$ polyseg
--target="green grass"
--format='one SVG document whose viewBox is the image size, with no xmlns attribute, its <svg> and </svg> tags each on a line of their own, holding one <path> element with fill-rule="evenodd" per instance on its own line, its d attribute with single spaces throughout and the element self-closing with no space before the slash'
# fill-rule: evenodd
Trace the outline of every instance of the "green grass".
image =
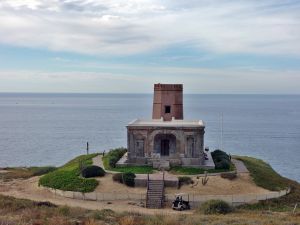
<svg viewBox="0 0 300 225">
<path fill-rule="evenodd" d="M 263 161 L 255 158 L 243 156 L 234 156 L 234 158 L 243 161 L 246 167 L 247 167 L 254 182 L 259 186 L 272 191 L 276 191 L 284 189 L 290 186 L 291 192 L 287 195 L 283 196 L 279 198 L 262 201 L 258 203 L 241 206 L 240 208 L 244 209 L 259 210 L 287 211 L 291 211 L 295 205 L 295 204 L 300 202 L 300 184 L 297 182 L 281 176 L 273 170 L 271 166 Z"/>
<path fill-rule="evenodd" d="M 40 178 L 39 185 L 43 186 L 62 190 L 67 191 L 88 192 L 92 192 L 98 186 L 98 181 L 94 179 L 88 179 L 80 177 L 80 170 L 79 168 L 80 162 L 86 165 L 92 165 L 92 159 L 98 154 L 91 154 L 79 156 L 69 162 L 61 167 L 60 167 L 54 171 L 47 174 Z"/>
<path fill-rule="evenodd" d="M 206 170 L 208 174 L 209 173 L 219 173 L 223 172 L 234 171 L 235 169 L 234 165 L 232 163 L 229 170 L 219 169 L 209 169 L 195 168 L 185 167 L 177 166 L 171 167 L 170 172 L 171 173 L 178 175 L 191 175 L 204 174 Z"/>
<path fill-rule="evenodd" d="M 145 174 L 150 173 L 150 175 L 154 171 L 152 166 L 128 166 L 124 167 L 120 167 L 112 168 L 111 170 L 113 171 L 120 172 L 124 173 L 129 172 L 136 174 Z"/>
</svg>

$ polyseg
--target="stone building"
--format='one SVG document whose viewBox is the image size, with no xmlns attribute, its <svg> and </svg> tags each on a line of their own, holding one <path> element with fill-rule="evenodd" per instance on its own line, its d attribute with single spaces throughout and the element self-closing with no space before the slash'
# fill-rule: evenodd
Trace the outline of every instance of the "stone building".
<svg viewBox="0 0 300 225">
<path fill-rule="evenodd" d="M 155 84 L 154 89 L 153 108 L 152 119 L 146 120 L 137 119 L 128 124 L 127 129 L 127 141 L 128 152 L 126 160 L 124 160 L 123 164 L 132 165 L 151 165 L 155 168 L 167 168 L 170 166 L 179 165 L 189 167 L 204 167 L 209 168 L 214 166 L 206 165 L 204 149 L 204 133 L 205 126 L 202 120 L 183 120 L 183 84 Z"/>
</svg>

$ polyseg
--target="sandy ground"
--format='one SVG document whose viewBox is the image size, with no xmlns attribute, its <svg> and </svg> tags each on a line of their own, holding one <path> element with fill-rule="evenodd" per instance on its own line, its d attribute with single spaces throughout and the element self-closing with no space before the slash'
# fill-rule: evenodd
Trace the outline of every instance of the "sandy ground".
<svg viewBox="0 0 300 225">
<path fill-rule="evenodd" d="M 259 187 L 255 185 L 251 178 L 249 174 L 245 173 L 246 174 L 239 174 L 237 178 L 233 180 L 224 179 L 219 176 L 210 176 L 207 184 L 203 187 L 201 180 L 201 176 L 198 180 L 196 177 L 192 177 L 195 185 L 183 185 L 180 189 L 174 188 L 166 188 L 164 193 L 170 194 L 183 193 L 181 192 L 202 195 L 222 195 L 245 194 L 264 194 L 270 192 L 267 190 Z M 140 187 L 132 188 L 113 181 L 111 173 L 106 175 L 107 176 L 97 179 L 100 183 L 95 191 L 98 192 L 110 193 L 114 192 L 121 193 L 130 193 L 141 194 L 146 193 L 146 188 Z"/>
<path fill-rule="evenodd" d="M 257 186 L 255 184 L 249 174 L 245 173 L 246 174 L 239 174 L 237 178 L 233 180 L 224 179 L 219 176 L 209 176 L 208 183 L 203 187 L 201 177 L 198 179 L 195 177 L 193 177 L 194 185 L 184 185 L 179 189 L 170 188 L 166 188 L 166 193 L 176 193 L 181 192 L 193 194 L 204 195 L 227 195 L 250 194 L 265 194 L 270 192 L 270 191 Z"/>
</svg>

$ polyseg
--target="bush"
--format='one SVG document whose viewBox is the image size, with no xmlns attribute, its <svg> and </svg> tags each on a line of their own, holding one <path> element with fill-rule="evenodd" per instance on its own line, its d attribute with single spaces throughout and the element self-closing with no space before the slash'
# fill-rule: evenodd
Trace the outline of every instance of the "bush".
<svg viewBox="0 0 300 225">
<path fill-rule="evenodd" d="M 111 150 L 103 156 L 103 162 L 105 169 L 109 170 L 109 169 L 117 167 L 116 166 L 116 164 L 122 156 L 126 153 L 127 149 L 123 148 L 119 148 Z"/>
<path fill-rule="evenodd" d="M 179 183 L 179 187 L 181 187 L 183 185 L 187 185 L 195 183 L 194 182 L 191 177 L 185 176 L 180 177 L 178 179 Z"/>
<path fill-rule="evenodd" d="M 81 175 L 82 173 L 82 176 L 86 178 L 97 177 L 97 176 L 101 177 L 105 176 L 105 171 L 100 167 L 92 165 L 93 166 L 89 166 L 83 169 Z"/>
<path fill-rule="evenodd" d="M 232 212 L 232 207 L 226 202 L 222 200 L 209 200 L 201 205 L 201 212 L 202 210 L 204 214 L 226 214 Z"/>
<path fill-rule="evenodd" d="M 123 179 L 126 185 L 132 187 L 134 187 L 135 184 L 134 179 L 136 176 L 134 173 L 128 172 L 127 173 L 123 173 Z"/>
<path fill-rule="evenodd" d="M 220 150 L 215 150 L 215 151 L 211 153 L 213 160 L 215 164 L 215 169 L 220 169 L 229 170 L 230 168 L 231 162 L 230 158 L 228 154 Z"/>
<path fill-rule="evenodd" d="M 120 183 L 123 183 L 128 186 L 133 187 L 134 187 L 135 183 L 134 180 L 136 176 L 135 174 L 130 172 L 125 172 L 127 173 L 122 173 L 114 174 L 113 176 L 113 180 Z"/>
<path fill-rule="evenodd" d="M 116 156 L 112 156 L 109 160 L 109 166 L 113 168 L 117 167 L 116 166 L 117 161 L 118 163 L 119 158 Z"/>
</svg>

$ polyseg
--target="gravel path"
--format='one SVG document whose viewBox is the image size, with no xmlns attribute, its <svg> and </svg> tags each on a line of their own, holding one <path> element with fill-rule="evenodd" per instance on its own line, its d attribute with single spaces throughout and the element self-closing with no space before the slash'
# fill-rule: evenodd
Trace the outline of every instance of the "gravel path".
<svg viewBox="0 0 300 225">
<path fill-rule="evenodd" d="M 238 174 L 243 173 L 249 173 L 248 169 L 246 167 L 242 161 L 234 159 L 231 160 L 232 162 L 235 166 Z"/>
</svg>

